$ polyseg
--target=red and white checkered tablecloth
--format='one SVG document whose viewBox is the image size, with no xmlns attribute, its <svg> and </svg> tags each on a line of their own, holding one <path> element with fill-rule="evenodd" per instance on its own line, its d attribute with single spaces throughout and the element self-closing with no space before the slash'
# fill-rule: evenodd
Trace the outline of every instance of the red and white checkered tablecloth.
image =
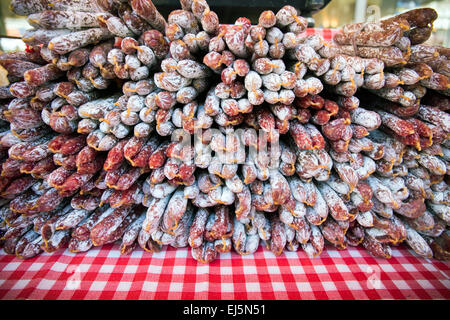
<svg viewBox="0 0 450 320">
<path fill-rule="evenodd" d="M 320 34 L 323 38 L 324 40 L 331 41 L 334 37 L 335 34 L 340 32 L 341 30 L 342 29 L 337 29 L 319 28 L 307 28 L 305 34 L 306 35 L 316 34 Z"/>
<path fill-rule="evenodd" d="M 192 258 L 189 249 L 168 248 L 154 255 L 137 248 L 130 256 L 121 256 L 116 244 L 92 249 L 85 253 L 73 254 L 67 251 L 41 255 L 24 261 L 13 256 L 0 253 L 0 299 L 161 299 L 165 300 L 194 299 L 262 299 L 266 300 L 283 299 L 450 299 L 450 264 L 435 260 L 419 258 L 403 245 L 393 249 L 393 257 L 388 260 L 372 258 L 363 248 L 350 248 L 340 251 L 328 246 L 319 258 L 309 259 L 303 251 L 283 253 L 279 258 L 261 246 L 254 255 L 242 256 L 235 253 L 221 254 L 217 260 L 208 265 L 199 263 Z"/>
<path fill-rule="evenodd" d="M 323 38 L 323 39 L 327 41 L 331 41 L 334 37 L 335 34 L 340 32 L 342 30 L 340 29 L 320 28 L 307 28 L 303 34 L 300 35 L 304 36 L 308 36 L 314 34 L 320 34 Z"/>
</svg>

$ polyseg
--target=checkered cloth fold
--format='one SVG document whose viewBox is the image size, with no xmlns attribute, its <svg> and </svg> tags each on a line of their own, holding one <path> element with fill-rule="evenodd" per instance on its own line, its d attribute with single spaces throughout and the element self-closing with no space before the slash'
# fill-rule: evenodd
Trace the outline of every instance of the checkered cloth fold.
<svg viewBox="0 0 450 320">
<path fill-rule="evenodd" d="M 191 257 L 190 249 L 166 248 L 159 253 L 148 253 L 139 248 L 128 256 L 120 256 L 119 244 L 94 248 L 85 253 L 74 254 L 67 251 L 51 254 L 44 253 L 34 258 L 23 261 L 11 255 L 0 254 L 0 299 L 168 299 L 172 300 L 185 299 L 262 299 L 266 300 L 281 299 L 450 299 L 450 265 L 440 261 L 418 257 L 403 245 L 393 248 L 393 257 L 389 260 L 372 258 L 363 248 L 349 248 L 341 251 L 328 246 L 321 256 L 310 260 L 303 251 L 283 253 L 279 258 L 261 245 L 254 255 L 241 256 L 233 252 L 221 255 L 212 264 L 200 264 Z"/>
<path fill-rule="evenodd" d="M 255 299 L 450 299 L 450 264 L 430 259 L 419 258 L 403 245 L 392 249 L 392 258 L 388 260 L 372 258 L 363 248 L 351 248 L 341 251 L 328 246 L 319 258 L 309 259 L 304 252 L 286 252 L 277 258 L 266 248 L 260 247 L 254 255 L 243 256 L 233 253 L 221 254 L 217 260 L 208 265 L 199 263 L 191 257 L 190 249 L 165 248 L 159 253 L 150 254 L 138 248 L 130 256 L 121 256 L 118 244 L 94 248 L 85 253 L 74 254 L 67 251 L 50 254 L 44 253 L 34 258 L 24 261 L 0 251 L 0 299 L 201 299 L 228 299 L 232 300 Z M 334 29 L 311 29 L 306 30 L 307 35 L 318 33 L 326 40 L 330 40 L 339 31 Z"/>
<path fill-rule="evenodd" d="M 324 29 L 318 28 L 307 28 L 306 31 L 306 35 L 318 34 L 322 35 L 323 39 L 327 41 L 331 41 L 334 37 L 335 34 L 340 32 L 342 30 L 338 29 L 334 29 L 322 28 Z"/>
</svg>

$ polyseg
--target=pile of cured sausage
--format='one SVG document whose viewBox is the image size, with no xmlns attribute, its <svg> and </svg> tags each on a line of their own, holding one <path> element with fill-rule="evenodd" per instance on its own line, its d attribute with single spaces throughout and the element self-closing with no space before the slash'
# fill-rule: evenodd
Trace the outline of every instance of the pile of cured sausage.
<svg viewBox="0 0 450 320">
<path fill-rule="evenodd" d="M 1 131 L 0 222 L 1 244 L 5 252 L 23 258 L 67 248 L 72 252 L 83 252 L 106 243 L 119 242 L 121 253 L 128 254 L 138 247 L 157 253 L 163 246 L 190 247 L 193 259 L 211 263 L 219 254 L 233 250 L 242 255 L 254 253 L 261 244 L 278 256 L 285 250 L 302 250 L 310 257 L 319 256 L 328 244 L 340 249 L 361 245 L 376 257 L 390 258 L 392 247 L 404 242 L 420 256 L 448 260 L 450 255 L 449 229 L 450 217 L 448 177 L 450 166 L 450 128 L 449 101 L 450 49 L 422 44 L 429 38 L 437 13 L 432 9 L 416 9 L 383 21 L 345 25 L 330 43 L 316 34 L 306 36 L 307 22 L 293 6 L 285 6 L 277 12 L 263 11 L 256 22 L 241 17 L 232 25 L 224 25 L 205 0 L 180 0 L 180 8 L 164 18 L 150 0 L 11 0 L 12 11 L 26 17 L 32 28 L 23 35 L 27 51 L 0 54 L 0 65 L 7 73 L 8 85 L 0 87 Z"/>
</svg>

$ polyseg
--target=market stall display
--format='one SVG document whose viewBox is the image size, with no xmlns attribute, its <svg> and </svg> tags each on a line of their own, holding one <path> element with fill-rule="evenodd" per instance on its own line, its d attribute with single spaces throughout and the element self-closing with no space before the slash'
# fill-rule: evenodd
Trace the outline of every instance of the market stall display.
<svg viewBox="0 0 450 320">
<path fill-rule="evenodd" d="M 292 6 L 285 6 L 277 12 L 263 11 L 255 25 L 245 18 L 238 18 L 233 25 L 223 25 L 205 0 L 180 1 L 182 7 L 164 18 L 150 0 L 65 0 L 55 4 L 44 0 L 12 0 L 13 12 L 26 16 L 32 28 L 22 38 L 30 46 L 26 52 L 0 54 L 0 64 L 7 72 L 9 85 L 0 88 L 2 130 L 0 142 L 2 161 L 0 184 L 1 193 L 2 245 L 5 252 L 24 258 L 68 247 L 71 252 L 84 252 L 93 247 L 119 241 L 122 254 L 128 254 L 138 247 L 156 253 L 164 246 L 189 247 L 193 259 L 207 263 L 232 250 L 242 255 L 253 254 L 262 244 L 278 256 L 284 251 L 304 250 L 309 257 L 320 256 L 327 242 L 340 249 L 361 245 L 375 257 L 391 258 L 392 247 L 404 242 L 422 257 L 449 260 L 449 190 L 448 186 L 450 121 L 448 89 L 449 49 L 425 45 L 437 13 L 431 9 L 417 9 L 380 22 L 348 25 L 329 42 L 317 34 L 305 34 L 307 23 Z"/>
</svg>

